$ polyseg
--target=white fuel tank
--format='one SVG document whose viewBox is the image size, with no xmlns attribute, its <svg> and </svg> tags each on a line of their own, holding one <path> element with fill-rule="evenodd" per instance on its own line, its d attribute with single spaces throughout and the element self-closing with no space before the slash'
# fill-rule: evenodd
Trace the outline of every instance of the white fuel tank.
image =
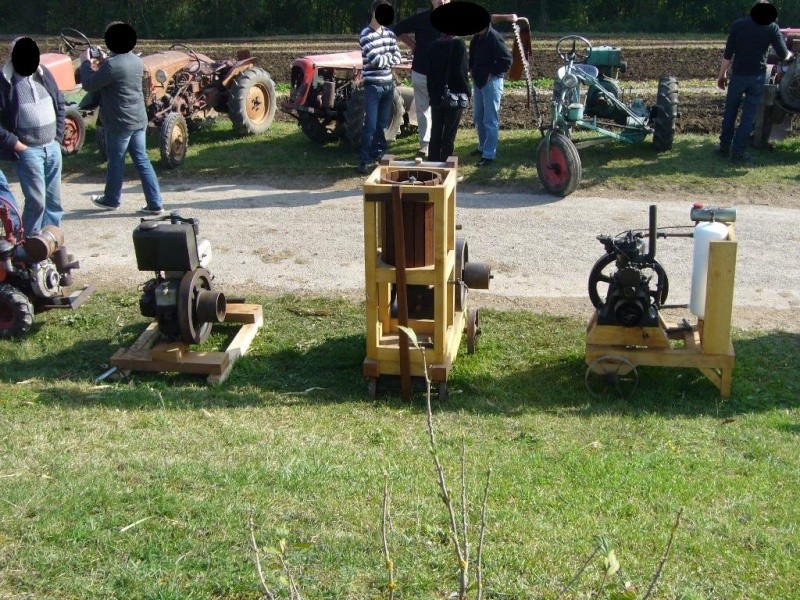
<svg viewBox="0 0 800 600">
<path fill-rule="evenodd" d="M 714 222 L 699 222 L 694 229 L 694 239 L 693 262 L 690 300 L 689 307 L 692 313 L 700 319 L 704 318 L 706 295 L 706 288 L 708 269 L 710 245 L 711 241 L 727 239 L 728 233 L 728 228 L 724 223 Z"/>
</svg>

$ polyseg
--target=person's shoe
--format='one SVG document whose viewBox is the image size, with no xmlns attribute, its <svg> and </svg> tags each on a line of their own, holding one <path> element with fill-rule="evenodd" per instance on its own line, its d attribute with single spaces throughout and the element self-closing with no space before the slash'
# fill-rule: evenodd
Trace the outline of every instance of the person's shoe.
<svg viewBox="0 0 800 600">
<path fill-rule="evenodd" d="M 152 208 L 145 206 L 137 211 L 139 214 L 143 214 L 156 216 L 164 214 L 165 210 L 161 207 L 156 208 Z"/>
<path fill-rule="evenodd" d="M 91 200 L 94 205 L 104 210 L 111 211 L 117 210 L 120 207 L 107 204 L 103 201 L 104 195 L 92 195 Z"/>
<path fill-rule="evenodd" d="M 420 150 L 416 153 L 415 158 L 420 158 L 424 160 L 427 158 L 428 152 L 426 151 Z"/>
<path fill-rule="evenodd" d="M 477 167 L 484 167 L 492 165 L 494 163 L 494 159 L 482 158 L 476 164 Z"/>
<path fill-rule="evenodd" d="M 745 152 L 744 153 L 731 156 L 731 164 L 738 166 L 751 167 L 755 167 L 756 164 L 752 156 L 749 153 Z"/>
<path fill-rule="evenodd" d="M 369 171 L 366 163 L 359 163 L 359 164 L 356 169 L 356 172 L 361 175 L 368 174 Z"/>
<path fill-rule="evenodd" d="M 482 150 L 480 149 L 475 149 L 468 153 L 472 156 L 478 156 L 482 155 Z"/>
<path fill-rule="evenodd" d="M 730 147 L 728 146 L 723 146 L 719 143 L 715 148 L 714 152 L 722 157 L 726 158 L 730 156 Z"/>
</svg>

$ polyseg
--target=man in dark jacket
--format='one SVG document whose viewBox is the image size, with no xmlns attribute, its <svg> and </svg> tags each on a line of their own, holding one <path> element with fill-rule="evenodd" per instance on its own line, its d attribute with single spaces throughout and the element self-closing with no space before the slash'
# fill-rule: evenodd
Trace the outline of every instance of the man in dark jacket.
<svg viewBox="0 0 800 600">
<path fill-rule="evenodd" d="M 99 92 L 101 99 L 100 113 L 103 123 L 108 164 L 104 194 L 92 196 L 93 204 L 104 210 L 116 210 L 120 207 L 125 154 L 129 153 L 139 174 L 146 202 L 140 213 L 157 215 L 164 213 L 159 183 L 146 152 L 145 132 L 148 121 L 142 87 L 143 61 L 132 51 L 136 43 L 136 33 L 130 25 L 117 21 L 107 27 L 105 34 L 105 42 L 111 53 L 99 60 L 92 56 L 89 48 L 83 53 L 80 72 L 82 85 L 87 92 Z"/>
<path fill-rule="evenodd" d="M 12 41 L 12 57 L 3 68 L 0 80 L 0 159 L 16 161 L 17 171 L 25 202 L 21 221 L 27 236 L 37 234 L 45 225 L 59 226 L 63 212 L 61 197 L 61 174 L 62 162 L 60 142 L 63 138 L 65 125 L 65 101 L 52 75 L 47 68 L 39 64 L 39 48 L 31 38 L 23 37 Z"/>
<path fill-rule="evenodd" d="M 504 84 L 503 76 L 511 65 L 512 57 L 501 36 L 490 24 L 487 28 L 474 35 L 470 43 L 469 52 L 469 68 L 473 83 L 473 116 L 478 134 L 478 148 L 472 153 L 481 156 L 477 164 L 480 167 L 490 165 L 495 160 L 499 131 L 499 113 Z"/>
<path fill-rule="evenodd" d="M 767 52 L 771 44 L 781 60 L 788 60 L 791 56 L 776 23 L 777 9 L 766 0 L 760 0 L 752 6 L 749 16 L 739 19 L 734 23 L 728 36 L 718 79 L 718 87 L 723 90 L 728 87 L 718 150 L 724 157 L 730 153 L 732 163 L 752 166 L 752 158 L 745 150 L 752 134 L 757 110 L 764 94 L 767 75 Z M 740 122 L 734 133 L 736 118 L 740 105 L 742 109 Z"/>
</svg>

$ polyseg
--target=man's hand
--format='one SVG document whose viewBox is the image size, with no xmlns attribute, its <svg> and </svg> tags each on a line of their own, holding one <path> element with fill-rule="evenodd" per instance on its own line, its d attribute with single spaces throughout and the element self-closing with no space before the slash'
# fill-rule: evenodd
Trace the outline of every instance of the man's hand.
<svg viewBox="0 0 800 600">
<path fill-rule="evenodd" d="M 794 55 L 790 50 L 783 62 L 787 63 L 791 61 L 794 57 Z"/>
<path fill-rule="evenodd" d="M 23 152 L 28 149 L 28 146 L 18 140 L 15 145 L 14 148 L 14 152 L 19 153 Z"/>
<path fill-rule="evenodd" d="M 724 91 L 726 89 L 727 85 L 727 79 L 724 75 L 720 75 L 717 81 L 717 87 L 722 90 Z"/>
</svg>

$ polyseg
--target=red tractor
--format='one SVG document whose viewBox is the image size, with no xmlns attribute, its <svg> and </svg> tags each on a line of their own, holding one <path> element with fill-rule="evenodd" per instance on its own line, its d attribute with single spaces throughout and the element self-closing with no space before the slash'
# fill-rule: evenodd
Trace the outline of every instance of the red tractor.
<svg viewBox="0 0 800 600">
<path fill-rule="evenodd" d="M 301 129 L 312 141 L 322 144 L 343 140 L 356 149 L 359 145 L 364 116 L 364 95 L 362 83 L 362 56 L 360 50 L 348 52 L 306 56 L 292 61 L 290 98 L 281 104 L 281 110 L 296 118 Z M 397 87 L 392 115 L 385 133 L 387 141 L 393 141 L 401 133 L 411 133 L 411 127 L 417 125 L 413 89 L 409 87 Z M 410 61 L 405 61 L 396 68 L 406 71 L 410 77 Z"/>
<path fill-rule="evenodd" d="M 784 139 L 789 129 L 793 115 L 800 114 L 800 60 L 796 57 L 788 63 L 781 63 L 771 48 L 768 57 L 768 81 L 762 102 L 758 109 L 752 142 L 755 147 L 766 147 L 770 141 Z M 796 54 L 800 51 L 800 29 L 794 28 L 781 30 L 789 50 Z"/>
</svg>

